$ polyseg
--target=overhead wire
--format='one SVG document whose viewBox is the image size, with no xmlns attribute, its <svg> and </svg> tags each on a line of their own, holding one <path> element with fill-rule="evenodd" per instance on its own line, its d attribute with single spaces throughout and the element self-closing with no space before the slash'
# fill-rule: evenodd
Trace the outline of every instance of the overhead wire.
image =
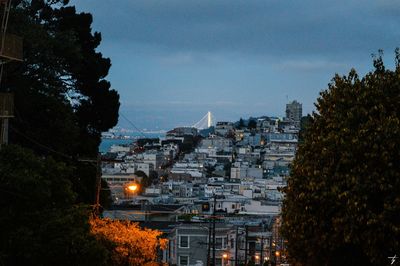
<svg viewBox="0 0 400 266">
<path fill-rule="evenodd" d="M 120 111 L 119 115 L 123 118 L 136 129 L 138 133 L 140 133 L 143 137 L 147 138 L 147 137 L 142 130 L 141 130 L 132 122 L 122 113 Z"/>
<path fill-rule="evenodd" d="M 55 150 L 50 147 L 47 146 L 39 142 L 32 138 L 21 132 L 17 129 L 11 125 L 10 124 L 10 128 L 16 133 L 21 136 L 40 147 L 60 156 L 61 156 L 70 160 L 73 160 L 73 157 L 71 156 L 69 156 L 61 152 Z"/>
</svg>

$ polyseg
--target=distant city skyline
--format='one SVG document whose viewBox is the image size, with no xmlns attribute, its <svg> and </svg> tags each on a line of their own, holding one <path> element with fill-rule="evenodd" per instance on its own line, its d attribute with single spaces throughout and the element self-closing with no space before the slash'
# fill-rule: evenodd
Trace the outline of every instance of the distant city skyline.
<svg viewBox="0 0 400 266">
<path fill-rule="evenodd" d="M 107 78 L 121 96 L 121 112 L 139 128 L 151 130 L 169 129 L 175 126 L 190 126 L 202 118 L 210 110 L 217 120 L 235 121 L 241 117 L 272 115 L 284 117 L 286 104 L 294 99 L 303 104 L 303 115 L 313 111 L 319 92 L 327 88 L 335 73 L 345 76 L 353 67 L 362 75 L 372 69 L 371 54 L 384 49 L 386 65 L 393 66 L 394 50 L 399 44 L 399 22 L 400 3 L 396 1 L 337 1 L 323 2 L 314 0 L 302 1 L 218 1 L 204 0 L 136 1 L 74 0 L 69 3 L 77 6 L 77 10 L 94 14 L 93 29 L 102 33 L 102 42 L 98 50 L 111 59 L 112 67 Z M 127 128 L 131 127 L 121 116 L 118 125 Z"/>
</svg>

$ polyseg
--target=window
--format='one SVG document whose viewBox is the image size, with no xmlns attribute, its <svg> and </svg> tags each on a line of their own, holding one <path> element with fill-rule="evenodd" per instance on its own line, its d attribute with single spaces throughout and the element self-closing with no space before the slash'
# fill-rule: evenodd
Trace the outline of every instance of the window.
<svg viewBox="0 0 400 266">
<path fill-rule="evenodd" d="M 216 249 L 225 249 L 226 247 L 226 238 L 224 237 L 216 237 L 216 241 L 215 245 Z"/>
<path fill-rule="evenodd" d="M 222 266 L 222 258 L 216 258 L 216 265 L 214 266 Z"/>
<path fill-rule="evenodd" d="M 189 248 L 189 236 L 180 236 L 179 241 L 179 247 L 182 248 Z"/>
<path fill-rule="evenodd" d="M 188 266 L 189 264 L 189 256 L 179 256 L 179 266 Z"/>
</svg>

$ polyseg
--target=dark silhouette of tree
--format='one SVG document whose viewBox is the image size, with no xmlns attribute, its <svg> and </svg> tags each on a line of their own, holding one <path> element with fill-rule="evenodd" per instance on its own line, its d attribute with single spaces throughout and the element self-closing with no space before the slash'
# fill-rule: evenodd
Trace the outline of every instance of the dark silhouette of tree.
<svg viewBox="0 0 400 266">
<path fill-rule="evenodd" d="M 243 129 L 245 126 L 244 121 L 241 117 L 237 126 L 237 129 Z"/>
<path fill-rule="evenodd" d="M 400 163 L 400 70 L 399 53 L 396 49 L 396 67 L 394 71 L 385 68 L 382 59 L 381 54 L 374 59 L 374 71 L 361 78 L 357 74 L 355 70 L 351 70 L 348 76 L 335 75 L 328 89 L 322 92 L 316 104 L 317 113 L 313 113 L 311 121 L 304 135 L 304 143 L 300 145 L 293 164 L 288 182 L 283 208 L 283 232 L 288 241 L 288 251 L 292 259 L 304 265 L 376 265 L 389 264 L 388 257 L 398 253 L 400 249 Z"/>
<path fill-rule="evenodd" d="M 90 234 L 90 228 L 87 220 L 90 209 L 82 205 L 75 205 L 76 195 L 72 189 L 72 183 L 68 180 L 72 170 L 64 164 L 49 158 L 38 157 L 31 151 L 12 145 L 2 147 L 0 154 L 0 213 L 0 233 L 1 237 L 0 246 L 0 264 L 5 265 L 105 265 L 107 254 L 105 249 Z"/>
<path fill-rule="evenodd" d="M 250 118 L 248 123 L 247 128 L 251 130 L 252 129 L 256 129 L 257 125 L 257 121 L 253 119 Z"/>
<path fill-rule="evenodd" d="M 101 42 L 101 35 L 97 32 L 93 33 L 91 28 L 92 18 L 91 14 L 85 13 L 77 13 L 74 7 L 64 5 L 67 1 L 55 1 L 34 0 L 30 1 L 11 1 L 14 5 L 11 14 L 9 24 L 9 31 L 22 37 L 24 41 L 24 62 L 6 64 L 4 79 L 2 85 L 3 90 L 13 92 L 15 96 L 15 109 L 16 117 L 10 120 L 10 142 L 32 149 L 37 153 L 45 156 L 52 155 L 55 159 L 64 161 L 75 169 L 71 179 L 74 189 L 78 194 L 78 201 L 93 203 L 96 168 L 89 164 L 76 163 L 78 158 L 96 158 L 101 140 L 101 132 L 106 131 L 118 122 L 119 97 L 118 93 L 110 87 L 110 83 L 105 79 L 111 65 L 110 60 L 95 50 Z"/>
<path fill-rule="evenodd" d="M 306 115 L 308 116 L 303 116 L 301 119 L 300 123 L 299 140 L 301 143 L 304 139 L 304 135 L 306 131 L 306 130 L 310 124 L 312 118 L 310 114 Z"/>
<path fill-rule="evenodd" d="M 108 253 L 89 233 L 89 206 L 82 203 L 93 204 L 95 192 L 96 164 L 80 162 L 80 158 L 96 159 L 101 138 L 101 133 L 116 125 L 118 119 L 119 95 L 105 78 L 111 65 L 110 61 L 95 50 L 101 42 L 101 34 L 91 30 L 92 16 L 87 13 L 76 13 L 75 8 L 64 6 L 69 1 L 17 0 L 12 2 L 8 32 L 21 36 L 24 41 L 24 62 L 6 63 L 3 75 L 1 90 L 14 93 L 16 117 L 10 120 L 10 141 L 13 145 L 2 149 L 0 153 L 0 210 L 2 214 L 0 218 L 0 265 L 106 265 Z"/>
</svg>

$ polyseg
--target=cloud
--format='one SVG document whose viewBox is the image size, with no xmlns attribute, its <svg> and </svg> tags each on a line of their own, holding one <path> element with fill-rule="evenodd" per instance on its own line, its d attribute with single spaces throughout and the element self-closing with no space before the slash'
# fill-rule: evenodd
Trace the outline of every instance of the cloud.
<svg viewBox="0 0 400 266">
<path fill-rule="evenodd" d="M 159 61 L 161 64 L 170 65 L 185 65 L 193 63 L 194 61 L 193 55 L 190 53 L 176 53 L 174 54 L 160 57 Z"/>
<path fill-rule="evenodd" d="M 213 107 L 218 107 L 222 108 L 227 107 L 233 107 L 244 106 L 246 105 L 239 102 L 229 101 L 200 101 L 202 102 L 195 101 L 186 100 L 182 101 L 159 101 L 145 102 L 125 101 L 121 101 L 124 107 L 129 109 L 132 108 L 140 108 L 144 107 L 149 108 L 151 107 L 156 108 L 161 108 L 182 107 L 202 108 Z"/>
<path fill-rule="evenodd" d="M 277 66 L 276 67 L 283 70 L 289 69 L 294 70 L 303 71 L 324 70 L 334 70 L 341 69 L 347 66 L 346 64 L 338 62 L 327 61 L 323 60 L 307 60 L 303 59 L 301 60 L 288 60 L 275 65 Z"/>
<path fill-rule="evenodd" d="M 400 27 L 400 21 L 386 16 L 387 12 L 400 9 L 399 5 L 394 1 L 328 1 L 306 0 L 302 1 L 258 0 L 239 0 L 235 1 L 225 0 L 216 1 L 212 0 L 172 0 L 168 1 L 156 0 L 119 1 L 110 7 L 110 2 L 105 0 L 75 0 L 82 8 L 95 9 L 97 16 L 95 22 L 102 30 L 107 40 L 128 45 L 137 44 L 156 46 L 168 54 L 177 54 L 166 61 L 184 63 L 192 61 L 193 53 L 234 53 L 263 56 L 278 56 L 286 58 L 301 54 L 305 55 L 316 54 L 334 57 L 354 53 L 370 53 L 380 48 L 384 49 L 397 42 L 399 35 L 398 31 L 385 31 L 383 26 L 390 23 L 391 27 Z"/>
</svg>

